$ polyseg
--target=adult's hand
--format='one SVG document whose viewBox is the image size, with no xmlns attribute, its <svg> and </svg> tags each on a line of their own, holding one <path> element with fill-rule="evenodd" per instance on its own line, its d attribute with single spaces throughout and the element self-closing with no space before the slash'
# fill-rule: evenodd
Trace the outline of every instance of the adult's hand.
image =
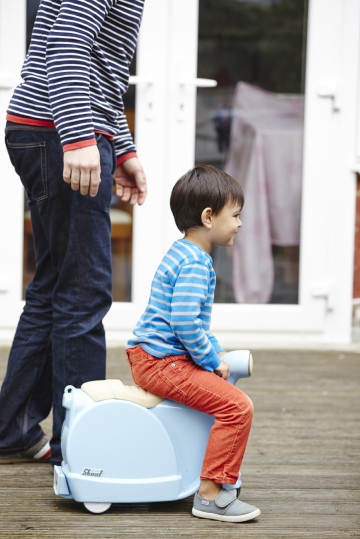
<svg viewBox="0 0 360 539">
<path fill-rule="evenodd" d="M 136 204 L 141 205 L 144 203 L 147 193 L 147 183 L 145 174 L 142 166 L 137 157 L 132 157 L 117 166 L 114 176 L 116 184 L 116 193 L 119 198 L 124 201 L 129 201 L 132 205 Z"/>
<path fill-rule="evenodd" d="M 71 150 L 64 152 L 64 158 L 63 178 L 65 182 L 71 184 L 71 188 L 74 190 L 79 190 L 82 195 L 88 194 L 94 198 L 97 194 L 101 180 L 100 175 L 101 171 L 100 166 L 100 155 L 96 144 L 77 149 Z"/>
</svg>

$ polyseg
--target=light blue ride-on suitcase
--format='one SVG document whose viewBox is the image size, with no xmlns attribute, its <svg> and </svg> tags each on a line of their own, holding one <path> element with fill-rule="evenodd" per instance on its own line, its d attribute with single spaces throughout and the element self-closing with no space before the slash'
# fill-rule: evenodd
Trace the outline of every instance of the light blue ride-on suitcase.
<svg viewBox="0 0 360 539">
<path fill-rule="evenodd" d="M 57 495 L 82 502 L 89 511 L 99 513 L 106 511 L 112 503 L 139 503 L 177 500 L 190 496 L 199 489 L 199 478 L 210 429 L 214 421 L 212 416 L 194 410 L 168 399 L 163 399 L 136 386 L 125 386 L 120 380 L 88 381 L 79 390 L 69 385 L 65 388 L 63 402 L 66 412 L 62 433 L 63 464 L 54 467 L 54 490 Z M 222 358 L 230 364 L 229 383 L 235 384 L 239 378 L 250 376 L 253 363 L 251 353 L 245 349 L 227 353 Z M 236 489 L 242 484 L 239 476 Z"/>
</svg>

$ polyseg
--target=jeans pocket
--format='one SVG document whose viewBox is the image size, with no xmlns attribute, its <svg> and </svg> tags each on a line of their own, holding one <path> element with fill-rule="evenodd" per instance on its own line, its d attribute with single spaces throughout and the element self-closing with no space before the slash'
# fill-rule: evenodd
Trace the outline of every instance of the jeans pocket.
<svg viewBox="0 0 360 539">
<path fill-rule="evenodd" d="M 168 356 L 163 362 L 163 364 L 157 375 L 155 390 L 150 390 L 155 393 L 186 405 L 188 397 L 187 390 L 188 383 L 186 373 L 183 372 L 181 365 L 175 360 Z M 161 387 L 163 394 L 158 393 Z M 170 358 L 171 362 L 168 361 Z M 157 387 L 158 384 L 160 388 Z"/>
<path fill-rule="evenodd" d="M 28 196 L 29 200 L 37 202 L 46 199 L 48 195 L 47 170 L 47 165 L 46 142 L 42 141 L 22 142 L 11 142 L 6 138 L 6 145 L 11 162 L 20 178 Z"/>
</svg>

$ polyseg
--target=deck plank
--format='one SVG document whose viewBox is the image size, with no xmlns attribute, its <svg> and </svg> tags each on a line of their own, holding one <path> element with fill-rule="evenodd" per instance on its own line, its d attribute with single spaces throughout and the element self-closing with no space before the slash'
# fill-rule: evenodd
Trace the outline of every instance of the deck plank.
<svg viewBox="0 0 360 539">
<path fill-rule="evenodd" d="M 150 504 L 115 504 L 103 515 L 88 514 L 81 504 L 55 496 L 52 487 L 52 467 L 46 464 L 1 465 L 0 470 L 0 537 L 6 539 L 21 538 L 82 539 L 147 538 L 238 538 L 333 538 L 360 537 L 360 356 L 354 353 L 273 350 L 254 352 L 254 374 L 250 379 L 242 380 L 240 385 L 254 401 L 255 409 L 254 422 L 242 468 L 243 480 L 242 499 L 260 507 L 263 515 L 255 521 L 242 524 L 213 522 L 191 517 L 192 497 L 176 502 Z M 126 383 L 131 383 L 131 377 L 122 349 L 110 349 L 108 355 L 108 378 L 120 378 Z M 0 379 L 4 376 L 8 350 L 0 349 Z M 44 422 L 44 428 L 51 433 L 51 417 Z"/>
</svg>

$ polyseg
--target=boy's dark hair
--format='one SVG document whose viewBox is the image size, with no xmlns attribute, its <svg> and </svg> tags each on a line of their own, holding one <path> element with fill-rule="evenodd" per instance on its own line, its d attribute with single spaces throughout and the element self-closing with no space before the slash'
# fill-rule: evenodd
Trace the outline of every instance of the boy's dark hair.
<svg viewBox="0 0 360 539">
<path fill-rule="evenodd" d="M 178 229 L 183 233 L 190 228 L 202 226 L 201 215 L 205 208 L 210 207 L 215 215 L 218 214 L 229 201 L 240 204 L 241 209 L 244 203 L 244 196 L 243 191 L 239 183 L 232 177 L 225 172 L 211 165 L 198 165 L 186 173 L 178 180 L 173 188 L 170 199 L 170 206 Z"/>
</svg>

